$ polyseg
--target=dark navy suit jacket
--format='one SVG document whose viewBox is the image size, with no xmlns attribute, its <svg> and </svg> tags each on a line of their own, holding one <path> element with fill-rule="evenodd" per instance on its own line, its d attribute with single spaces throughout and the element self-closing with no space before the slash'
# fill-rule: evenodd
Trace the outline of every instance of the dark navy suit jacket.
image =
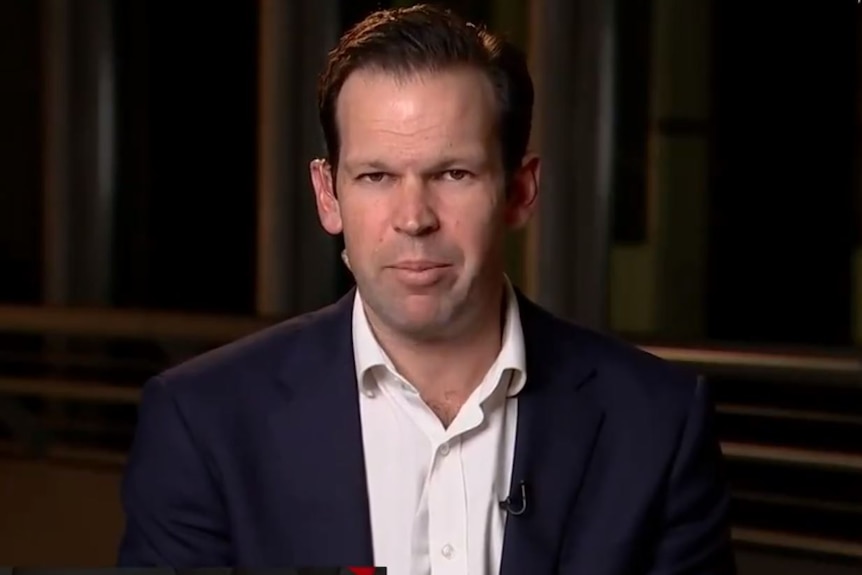
<svg viewBox="0 0 862 575">
<path fill-rule="evenodd" d="M 332 306 L 285 322 L 166 371 L 144 387 L 137 431 L 122 488 L 127 521 L 119 552 L 119 565 L 279 567 L 283 566 L 374 565 L 351 329 L 353 291 Z M 727 574 L 734 572 L 728 525 L 728 498 L 707 383 L 629 345 L 559 320 L 518 294 L 526 345 L 527 383 L 518 397 L 518 419 L 512 485 L 524 480 L 529 493 L 526 513 L 507 517 L 501 575 Z"/>
</svg>

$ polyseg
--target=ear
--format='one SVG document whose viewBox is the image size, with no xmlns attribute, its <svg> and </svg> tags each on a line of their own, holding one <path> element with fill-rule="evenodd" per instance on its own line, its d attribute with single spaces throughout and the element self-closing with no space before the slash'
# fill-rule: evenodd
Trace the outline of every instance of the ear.
<svg viewBox="0 0 862 575">
<path fill-rule="evenodd" d="M 506 204 L 505 220 L 508 226 L 514 229 L 522 228 L 528 223 L 535 209 L 539 191 L 540 171 L 540 158 L 534 154 L 528 154 L 524 159 L 521 166 L 511 178 Z"/>
<path fill-rule="evenodd" d="M 326 160 L 320 159 L 315 159 L 310 164 L 311 181 L 313 186 L 318 214 L 322 226 L 329 234 L 336 235 L 341 233 L 343 227 L 339 204 L 335 194 L 332 169 Z"/>
</svg>

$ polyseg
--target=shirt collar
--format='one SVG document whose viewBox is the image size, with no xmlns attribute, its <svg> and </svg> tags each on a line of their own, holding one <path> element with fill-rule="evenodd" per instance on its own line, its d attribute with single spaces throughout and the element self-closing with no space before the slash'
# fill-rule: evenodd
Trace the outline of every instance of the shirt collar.
<svg viewBox="0 0 862 575">
<path fill-rule="evenodd" d="M 489 395 L 501 380 L 508 384 L 507 396 L 516 396 L 523 388 L 526 382 L 526 359 L 524 337 L 516 293 L 508 277 L 505 277 L 505 308 L 502 344 L 499 354 L 489 372 L 498 372 L 504 377 L 485 378 L 483 386 L 489 387 L 480 392 L 483 397 Z M 389 357 L 378 343 L 369 325 L 358 288 L 354 300 L 352 319 L 352 331 L 355 365 L 358 383 L 363 389 L 373 385 L 373 379 L 367 376 L 373 368 L 384 367 L 394 374 L 398 373 Z"/>
<path fill-rule="evenodd" d="M 357 288 L 354 302 L 352 318 L 352 332 L 355 364 L 358 383 L 364 388 L 373 384 L 367 373 L 375 367 L 385 367 L 393 373 L 397 373 L 393 364 L 377 341 L 371 329 L 366 316 L 362 299 Z"/>
</svg>

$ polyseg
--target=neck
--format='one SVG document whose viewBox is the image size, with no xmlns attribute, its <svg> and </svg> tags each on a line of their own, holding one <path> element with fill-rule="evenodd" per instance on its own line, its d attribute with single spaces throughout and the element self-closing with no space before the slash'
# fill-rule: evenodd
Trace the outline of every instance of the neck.
<svg viewBox="0 0 862 575">
<path fill-rule="evenodd" d="M 462 403 L 479 384 L 499 353 L 502 344 L 504 288 L 502 281 L 492 297 L 486 298 L 477 315 L 472 320 L 469 328 L 461 331 L 453 337 L 432 341 L 416 341 L 397 336 L 384 328 L 372 325 L 379 342 L 400 373 L 410 381 L 425 398 L 445 398 L 446 402 Z"/>
</svg>

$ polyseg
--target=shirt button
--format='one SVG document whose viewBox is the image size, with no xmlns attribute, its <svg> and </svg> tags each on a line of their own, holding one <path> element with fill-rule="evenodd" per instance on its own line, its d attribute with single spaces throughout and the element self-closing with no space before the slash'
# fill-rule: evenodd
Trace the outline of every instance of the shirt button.
<svg viewBox="0 0 862 575">
<path fill-rule="evenodd" d="M 375 397 L 375 393 L 373 389 L 368 388 L 366 389 L 365 389 L 363 393 L 368 397 L 371 398 Z"/>
<path fill-rule="evenodd" d="M 447 559 L 450 559 L 454 554 L 454 548 L 449 544 L 445 544 L 441 550 L 441 554 Z"/>
<path fill-rule="evenodd" d="M 449 454 L 450 451 L 450 447 L 448 443 L 443 443 L 439 448 L 439 453 L 444 456 Z"/>
</svg>

